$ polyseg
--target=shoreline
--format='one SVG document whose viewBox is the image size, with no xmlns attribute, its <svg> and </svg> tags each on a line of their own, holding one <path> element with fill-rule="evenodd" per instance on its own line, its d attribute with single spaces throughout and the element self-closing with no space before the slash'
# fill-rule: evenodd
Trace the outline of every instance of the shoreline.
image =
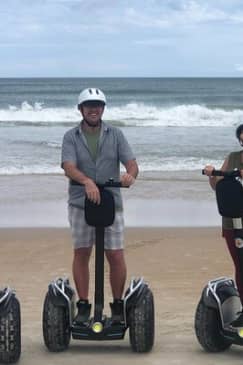
<svg viewBox="0 0 243 365">
<path fill-rule="evenodd" d="M 151 174 L 145 178 L 142 176 L 137 179 L 136 184 L 129 189 L 122 189 L 124 205 L 125 226 L 137 227 L 148 226 L 146 227 L 191 226 L 219 226 L 221 219 L 217 211 L 214 193 L 203 176 L 193 173 L 192 177 L 188 179 L 186 171 L 177 177 L 167 173 L 157 175 L 157 173 Z M 0 176 L 0 198 L 2 209 L 0 213 L 0 227 L 68 227 L 67 210 L 67 205 L 68 179 L 62 175 L 22 175 L 20 176 Z"/>
</svg>

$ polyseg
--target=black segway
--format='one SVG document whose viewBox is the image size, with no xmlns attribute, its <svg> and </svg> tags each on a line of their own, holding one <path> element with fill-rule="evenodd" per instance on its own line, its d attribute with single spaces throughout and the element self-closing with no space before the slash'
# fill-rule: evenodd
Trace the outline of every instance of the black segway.
<svg viewBox="0 0 243 365">
<path fill-rule="evenodd" d="M 231 278 L 222 277 L 209 281 L 208 285 L 203 290 L 202 295 L 197 307 L 195 317 L 195 330 L 198 341 L 205 350 L 209 352 L 219 352 L 228 349 L 232 344 L 243 345 L 243 326 L 236 325 L 237 320 L 242 313 L 242 306 L 238 291 L 234 282 Z M 232 218 L 233 220 L 235 243 L 238 248 L 238 252 L 240 261 L 240 265 L 243 271 L 243 230 L 241 217 L 243 216 L 243 188 L 239 170 L 225 172 L 214 170 L 213 173 L 214 176 L 223 176 L 224 178 L 218 181 L 216 185 L 216 195 L 218 208 L 219 212 L 222 216 Z"/>
<path fill-rule="evenodd" d="M 0 290 L 0 363 L 4 363 L 7 364 L 17 362 L 20 356 L 21 352 L 21 328 L 20 309 L 20 305 L 14 291 L 8 287 Z"/>
<path fill-rule="evenodd" d="M 100 205 L 94 204 L 87 199 L 85 202 L 85 217 L 88 224 L 96 228 L 95 257 L 95 284 L 94 315 L 89 321 L 82 324 L 74 322 L 75 294 L 69 283 L 68 279 L 60 278 L 50 283 L 45 299 L 43 314 L 43 334 L 45 344 L 50 351 L 62 351 L 68 348 L 70 342 L 71 334 L 73 339 L 84 340 L 119 340 L 124 338 L 126 331 L 129 327 L 130 342 L 133 352 L 148 352 L 152 349 L 154 341 L 154 304 L 152 292 L 143 278 L 132 279 L 124 297 L 124 321 L 116 323 L 110 318 L 103 314 L 104 302 L 104 232 L 105 228 L 113 223 L 115 215 L 114 199 L 112 194 L 107 188 L 121 188 L 121 182 L 114 182 L 112 179 L 104 184 L 99 184 L 101 199 Z"/>
</svg>

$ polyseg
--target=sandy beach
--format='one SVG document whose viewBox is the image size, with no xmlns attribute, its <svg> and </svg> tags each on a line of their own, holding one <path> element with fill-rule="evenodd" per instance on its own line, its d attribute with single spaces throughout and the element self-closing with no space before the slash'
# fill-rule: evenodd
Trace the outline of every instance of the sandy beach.
<svg viewBox="0 0 243 365">
<path fill-rule="evenodd" d="M 49 353 L 43 344 L 42 331 L 42 307 L 48 283 L 56 277 L 65 275 L 71 278 L 71 269 L 72 253 L 70 233 L 67 228 L 1 228 L 0 243 L 0 252 L 1 262 L 0 269 L 1 287 L 7 284 L 16 289 L 17 295 L 21 302 L 22 324 L 22 354 L 19 364 L 28 365 L 35 363 L 36 365 L 69 364 L 85 363 L 89 365 L 104 364 L 108 365 L 119 364 L 164 364 L 182 364 L 211 365 L 233 363 L 238 364 L 242 363 L 242 348 L 234 346 L 226 353 L 216 354 L 208 354 L 203 351 L 197 341 L 194 332 L 194 313 L 202 289 L 209 279 L 221 276 L 232 276 L 233 267 L 220 234 L 220 228 L 183 228 L 126 228 L 126 257 L 128 268 L 128 277 L 142 275 L 150 285 L 154 293 L 156 313 L 156 329 L 155 344 L 152 352 L 147 355 L 131 353 L 128 332 L 124 341 L 112 342 L 88 342 L 72 340 L 69 349 L 63 353 Z M 106 311 L 108 314 L 108 304 L 111 299 L 106 266 L 105 275 Z M 91 283 L 93 276 L 93 257 L 91 263 Z M 93 296 L 93 283 L 90 289 L 90 300 Z"/>
</svg>

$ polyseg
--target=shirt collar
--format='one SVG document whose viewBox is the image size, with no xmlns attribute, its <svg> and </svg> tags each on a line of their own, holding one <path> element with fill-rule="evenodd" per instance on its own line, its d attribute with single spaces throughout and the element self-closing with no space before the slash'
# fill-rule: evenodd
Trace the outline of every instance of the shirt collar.
<svg viewBox="0 0 243 365">
<path fill-rule="evenodd" d="M 108 132 L 109 130 L 109 126 L 103 121 L 102 120 L 101 125 L 100 133 L 102 136 L 103 132 Z M 81 135 L 83 134 L 81 126 L 82 122 L 82 120 L 79 125 L 77 127 L 76 133 Z"/>
</svg>

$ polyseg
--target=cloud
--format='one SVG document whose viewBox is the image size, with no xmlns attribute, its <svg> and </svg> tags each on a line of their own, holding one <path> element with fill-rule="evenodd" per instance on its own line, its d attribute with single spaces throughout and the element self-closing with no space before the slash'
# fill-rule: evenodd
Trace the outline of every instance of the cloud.
<svg viewBox="0 0 243 365">
<path fill-rule="evenodd" d="M 134 44 L 144 46 L 152 46 L 158 47 L 156 46 L 166 47 L 171 46 L 174 41 L 173 39 L 163 38 L 151 38 L 153 39 L 148 39 L 138 40 L 134 41 Z"/>
<path fill-rule="evenodd" d="M 243 10 L 236 9 L 235 13 L 232 9 L 224 8 L 223 6 L 219 7 L 211 4 L 213 2 L 189 0 L 179 0 L 177 1 L 165 1 L 162 5 L 160 1 L 154 1 L 154 6 L 152 7 L 141 6 L 136 8 L 132 7 L 125 9 L 125 17 L 128 24 L 142 28 L 146 27 L 162 29 L 169 28 L 179 28 L 182 26 L 194 26 L 203 24 L 218 23 L 218 24 L 227 22 L 234 23 L 239 23 L 243 22 Z"/>
<path fill-rule="evenodd" d="M 210 24 L 217 25 L 224 23 L 243 24 L 243 3 L 237 0 L 231 0 L 236 8 L 230 7 L 228 1 L 219 0 L 215 2 L 207 0 L 135 0 L 131 1 L 125 0 L 118 1 L 114 7 L 114 0 L 38 0 L 34 1 L 26 0 L 9 0 L 7 5 L 1 2 L 0 11 L 1 18 L 0 31 L 0 44 L 20 41 L 24 44 L 31 44 L 57 41 L 61 43 L 97 39 L 124 34 L 128 34 L 128 42 L 132 36 L 136 40 L 139 33 L 153 32 L 172 31 L 179 34 L 184 29 Z M 161 38 L 153 35 L 154 39 Z"/>
<path fill-rule="evenodd" d="M 235 64 L 235 70 L 239 72 L 243 72 L 243 64 Z"/>
<path fill-rule="evenodd" d="M 133 0 L 73 0 L 8 0 L 7 4 L 2 1 L 0 7 L 0 45 L 2 49 L 0 65 L 2 75 L 6 67 L 10 68 L 9 61 L 12 61 L 12 69 L 15 70 L 16 60 L 22 63 L 22 67 L 29 62 L 34 64 L 38 59 L 48 60 L 43 65 L 47 71 L 50 63 L 50 74 L 55 68 L 50 56 L 59 62 L 66 57 L 64 65 L 70 74 L 73 65 L 79 65 L 82 72 L 84 58 L 89 60 L 91 73 L 92 69 L 102 70 L 121 69 L 128 73 L 137 71 L 138 63 L 141 70 L 146 69 L 149 74 L 152 69 L 151 64 L 157 64 L 152 71 L 168 69 L 173 75 L 173 68 L 180 67 L 184 63 L 187 67 L 186 72 L 191 69 L 211 67 L 214 71 L 223 66 L 222 62 L 218 68 L 217 58 L 225 60 L 225 67 L 231 71 L 235 59 L 242 59 L 243 53 L 240 46 L 243 21 L 243 0 Z M 241 64 L 235 64 L 234 73 L 241 72 Z M 197 63 L 202 59 L 201 66 Z M 40 71 L 41 65 L 37 66 Z"/>
</svg>

